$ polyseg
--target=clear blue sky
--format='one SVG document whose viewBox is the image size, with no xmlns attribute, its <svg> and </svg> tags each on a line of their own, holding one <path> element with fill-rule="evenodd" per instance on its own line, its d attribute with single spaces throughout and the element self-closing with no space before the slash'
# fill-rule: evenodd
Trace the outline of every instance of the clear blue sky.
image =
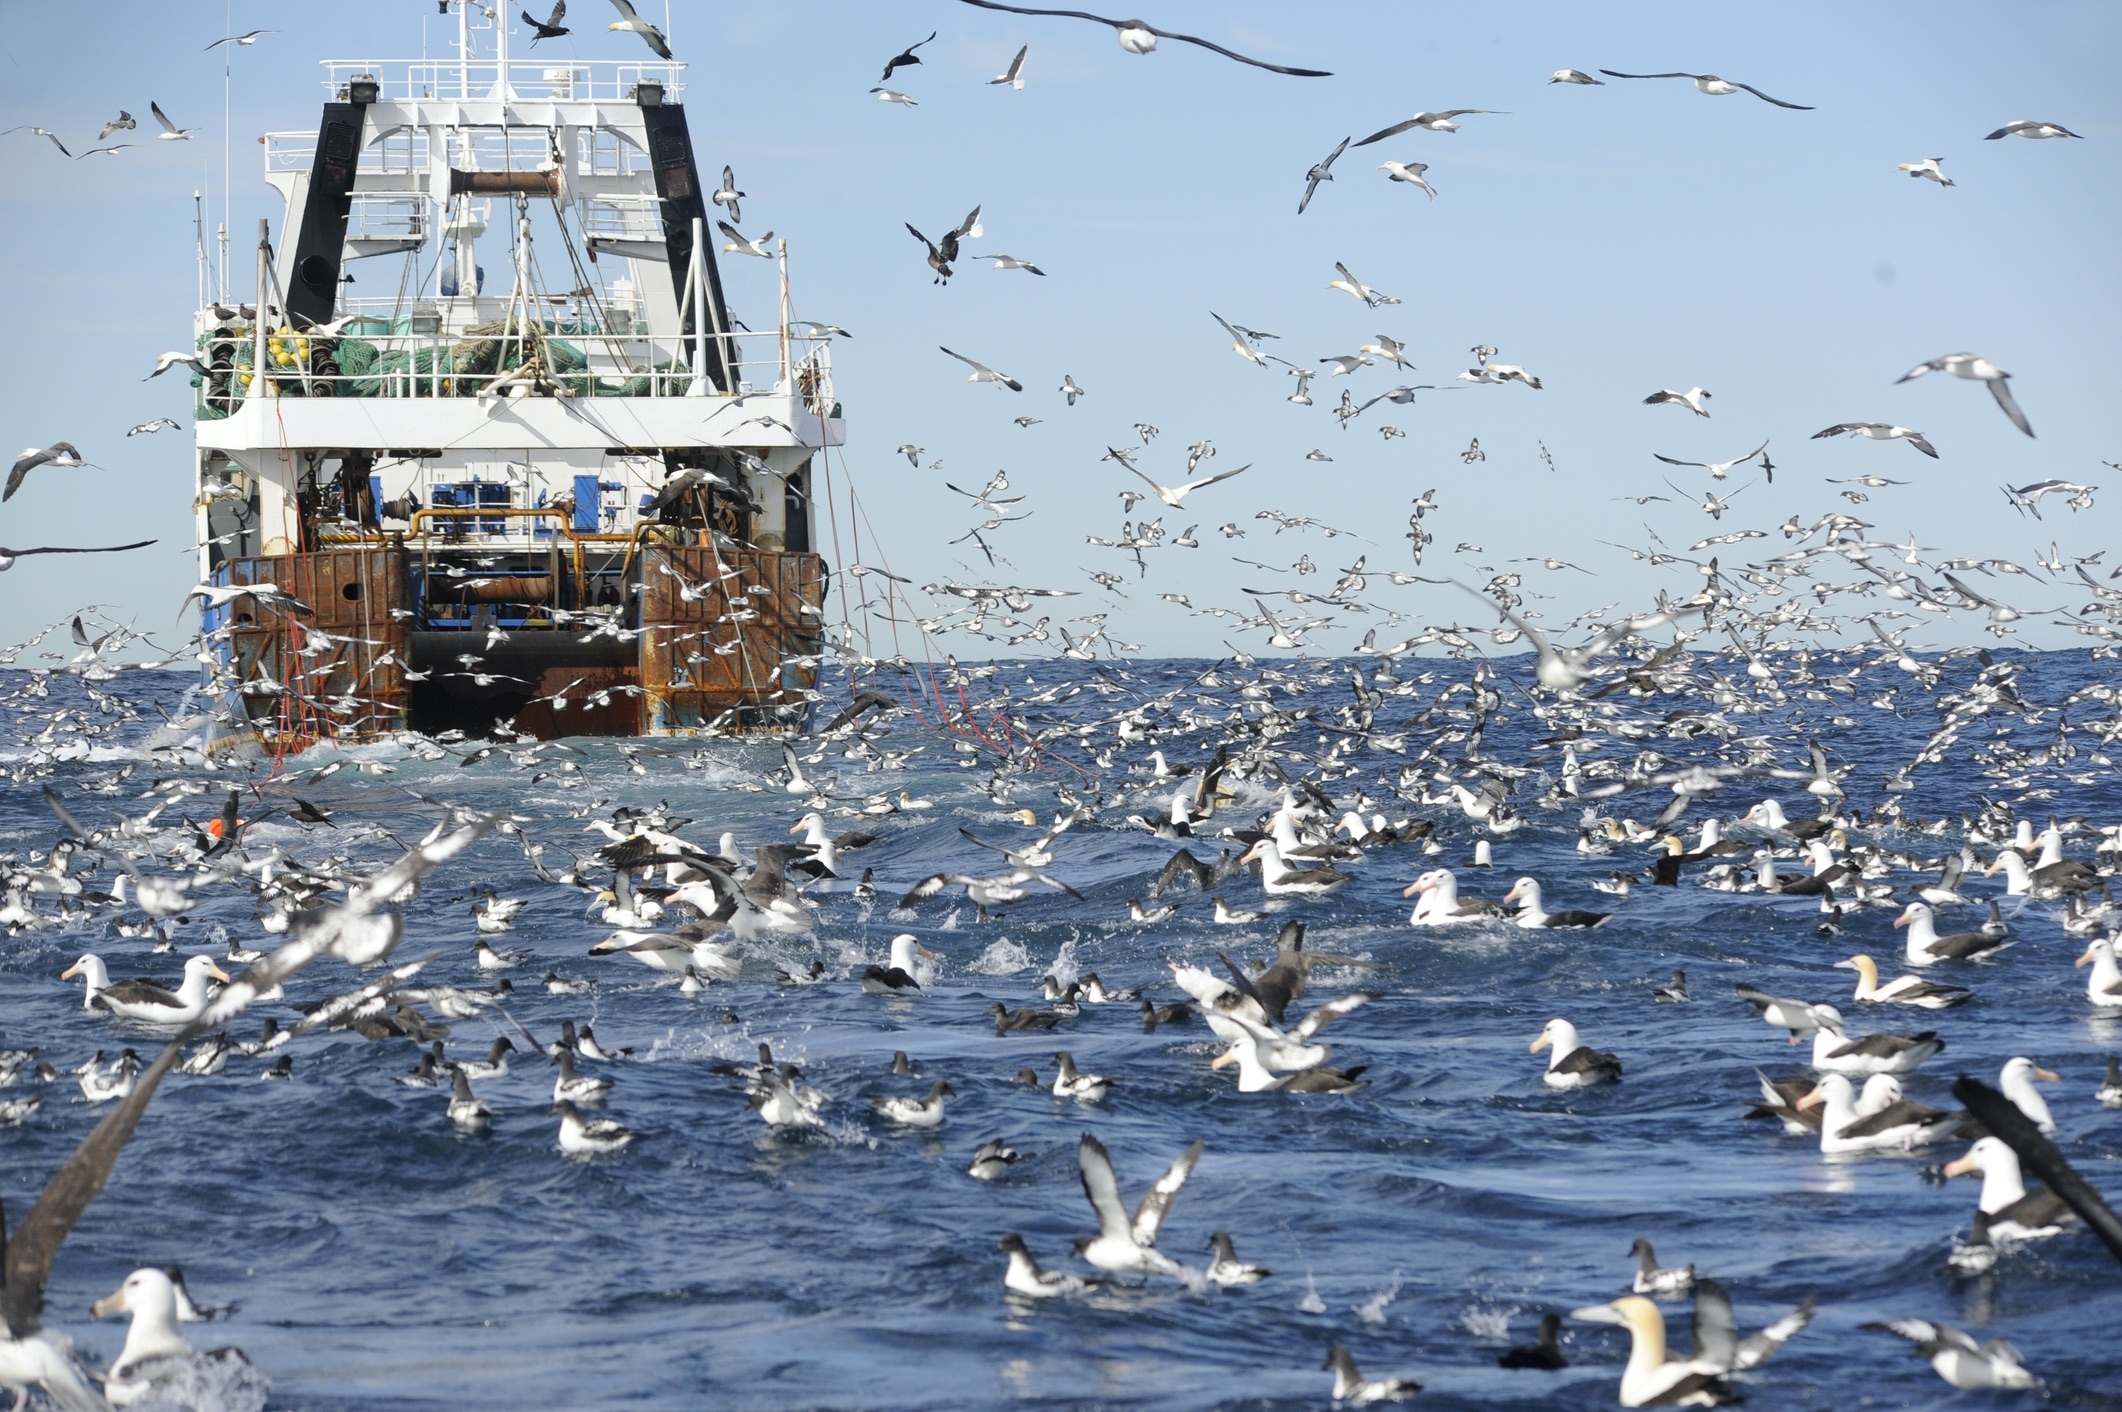
<svg viewBox="0 0 2122 1412">
<path fill-rule="evenodd" d="M 1232 630 L 1156 597 L 1241 606 L 1239 587 L 1297 586 L 1229 558 L 1332 569 L 1407 567 L 1406 502 L 1437 487 L 1428 573 L 1552 552 L 1598 576 L 1522 566 L 1550 618 L 1694 584 L 1596 542 L 1647 543 L 1646 521 L 1677 547 L 1713 532 L 1850 508 L 1823 479 L 1871 472 L 1911 481 L 1854 508 L 1887 538 L 2028 563 L 2054 539 L 2080 553 L 2115 544 L 2122 450 L 2109 422 L 2122 361 L 2116 338 L 2120 8 L 2110 3 L 1734 6 L 1153 1 L 1149 20 L 1334 78 L 1278 77 L 1180 43 L 1134 58 L 1097 25 L 986 12 L 950 0 L 738 6 L 674 0 L 671 38 L 690 69 L 690 125 L 704 164 L 740 173 L 747 230 L 790 240 L 798 313 L 852 329 L 836 356 L 850 434 L 846 461 L 893 569 L 919 582 L 987 576 L 985 562 L 945 545 L 976 520 L 941 483 L 975 487 L 1003 467 L 1034 517 L 997 534 L 998 582 L 1090 589 L 1089 570 L 1127 573 L 1113 631 L 1153 653 L 1213 653 Z M 142 120 L 135 150 L 71 164 L 30 133 L 2 139 L 13 333 L 0 344 L 7 449 L 71 439 L 103 470 L 40 471 L 0 514 L 0 544 L 94 542 L 161 535 L 163 546 L 119 561 L 27 561 L 0 580 L 0 641 L 87 601 L 163 625 L 189 583 L 189 391 L 177 375 L 142 385 L 158 351 L 185 346 L 194 288 L 191 192 L 222 184 L 222 4 L 126 4 L 84 33 L 78 7 L 8 5 L 0 37 L 1 123 L 50 126 L 78 153 L 121 107 Z M 235 57 L 233 228 L 279 213 L 260 177 L 258 133 L 315 125 L 320 58 L 412 55 L 443 50 L 443 24 L 427 0 L 330 7 L 236 2 L 232 30 L 278 29 Z M 1187 442 L 1213 439 L 1212 470 L 1254 466 L 1164 517 L 1168 533 L 1199 523 L 1202 548 L 1152 553 L 1148 578 L 1085 535 L 1114 536 L 1129 475 L 1097 458 L 1142 420 L 1164 429 L 1139 462 L 1166 484 L 1181 477 Z M 1307 366 L 1385 333 L 1407 345 L 1413 375 L 1382 366 L 1314 383 L 1311 409 L 1286 403 L 1293 380 L 1233 356 L 1208 311 L 1281 335 L 1268 349 Z M 1779 471 L 1715 524 L 1689 506 L 1615 500 L 1708 482 L 1650 459 L 1735 457 L 1767 436 Z M 1542 377 L 1546 388 L 1476 387 L 1375 407 L 1344 434 L 1328 411 L 1348 384 L 1360 401 L 1400 381 L 1449 384 L 1477 343 Z M 935 288 L 903 221 L 937 234 L 979 202 L 989 234 L 970 246 L 1035 260 L 1045 279 L 965 260 L 949 288 Z M 1915 362 L 1964 349 L 2006 366 L 2039 440 L 2014 432 L 1978 385 L 1939 378 L 1892 385 Z M 1293 214 L 1306 168 L 1344 137 L 1448 106 L 1507 110 L 1347 152 L 1306 215 Z M 1716 71 L 1816 111 L 1699 95 L 1683 82 L 1547 85 L 1560 68 Z M 2053 476 L 2108 485 L 2094 511 L 2021 520 L 1996 489 Z M 573 35 L 539 50 L 597 60 L 645 54 L 600 0 L 572 0 Z M 1374 585 L 1372 595 L 1429 622 L 1472 621 L 1481 611 L 1451 589 Z M 1919 427 L 1944 453 L 1935 463 L 1900 445 L 1805 439 L 1843 419 Z M 725 259 L 732 306 L 755 325 L 772 321 L 765 262 Z M 933 28 L 942 32 L 891 85 L 921 100 L 911 109 L 871 99 L 884 60 Z M 1023 378 L 1022 396 L 966 384 L 942 343 Z M 2018 117 L 2059 121 L 2086 140 L 1983 142 L 1985 132 Z M 1312 515 L 1375 542 L 1274 533 L 1261 508 Z M 1404 303 L 1373 311 L 1327 286 L 1336 260 Z M 1712 419 L 1640 403 L 1655 388 L 1710 387 Z M 1435 202 L 1375 170 L 1386 157 L 1429 162 Z M 2007 577 L 2000 597 L 2050 609 L 2081 593 Z M 150 98 L 197 133 L 189 144 L 151 142 Z M 1896 163 L 1941 156 L 1955 188 L 1908 179 Z M 1029 42 L 1023 91 L 986 85 Z M 1974 629 L 1925 618 L 1919 641 L 1965 641 Z M 188 429 L 127 440 L 125 428 L 166 413 Z M 1345 648 L 1371 620 L 1346 617 L 1320 645 Z M 1089 391 L 1072 410 L 1055 391 L 1066 373 Z M 908 440 L 927 448 L 920 471 L 892 452 Z M 1469 469 L 1458 455 L 1477 436 L 1489 459 Z M 389 257 L 355 268 L 396 285 Z M 1094 589 L 1064 613 L 1109 606 Z M 947 637 L 965 657 L 1000 649 Z"/>
</svg>

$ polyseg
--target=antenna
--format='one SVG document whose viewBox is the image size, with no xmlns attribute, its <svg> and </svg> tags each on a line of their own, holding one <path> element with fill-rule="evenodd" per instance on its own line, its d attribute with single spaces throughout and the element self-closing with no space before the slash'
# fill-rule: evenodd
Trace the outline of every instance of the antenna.
<svg viewBox="0 0 2122 1412">
<path fill-rule="evenodd" d="M 198 269 L 198 307 L 204 307 L 207 299 L 207 257 L 203 231 L 203 192 L 196 188 L 194 193 L 195 215 L 195 251 Z"/>
</svg>

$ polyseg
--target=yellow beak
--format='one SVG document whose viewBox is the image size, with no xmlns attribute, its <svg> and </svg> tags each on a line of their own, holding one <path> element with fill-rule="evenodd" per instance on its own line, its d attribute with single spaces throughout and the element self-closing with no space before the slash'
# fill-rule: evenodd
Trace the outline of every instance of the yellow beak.
<svg viewBox="0 0 2122 1412">
<path fill-rule="evenodd" d="M 217 965 L 211 965 L 208 969 L 209 976 L 226 983 L 231 981 L 232 977 Z"/>
<path fill-rule="evenodd" d="M 124 1311 L 126 1307 L 125 1292 L 122 1287 L 110 1295 L 94 1303 L 90 1310 L 92 1317 L 99 1318 Z"/>
<path fill-rule="evenodd" d="M 1971 1155 L 1953 1161 L 1945 1165 L 1942 1169 L 1944 1175 L 1949 1178 L 1973 1173 L 1978 1170 Z"/>
<path fill-rule="evenodd" d="M 1544 1033 L 1531 1042 L 1528 1052 L 1538 1052 L 1547 1047 L 1550 1042 L 1549 1037 Z"/>
</svg>

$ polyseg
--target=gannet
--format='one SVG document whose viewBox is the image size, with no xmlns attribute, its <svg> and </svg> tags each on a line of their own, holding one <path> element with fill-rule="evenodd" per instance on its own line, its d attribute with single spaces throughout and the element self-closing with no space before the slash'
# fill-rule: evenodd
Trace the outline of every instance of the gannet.
<svg viewBox="0 0 2122 1412">
<path fill-rule="evenodd" d="M 1684 406 L 1699 416 L 1709 417 L 1711 413 L 1701 404 L 1712 394 L 1700 387 L 1694 387 L 1683 393 L 1668 389 L 1662 389 L 1642 399 L 1646 405 L 1670 404 Z"/>
<path fill-rule="evenodd" d="M 1902 383 L 1935 371 L 1941 371 L 1962 379 L 1983 381 L 1987 384 L 1996 403 L 2018 429 L 2031 438 L 2034 434 L 2027 419 L 2016 403 L 2007 384 L 2011 375 L 1987 359 L 1971 353 L 1961 352 L 1941 356 L 1918 365 L 1895 382 Z"/>
<path fill-rule="evenodd" d="M 1859 975 L 1853 998 L 1861 1002 L 1902 1004 L 1929 1009 L 1947 1009 L 1963 1004 L 1973 998 L 1973 992 L 1963 987 L 1930 983 L 1912 975 L 1905 975 L 1883 985 L 1879 982 L 1877 965 L 1871 957 L 1861 953 L 1834 964 L 1836 968 L 1855 970 Z"/>
<path fill-rule="evenodd" d="M 1379 164 L 1378 169 L 1387 172 L 1391 181 L 1415 185 L 1424 190 L 1432 201 L 1437 197 L 1437 191 L 1426 179 L 1427 164 L 1419 162 L 1389 161 Z"/>
<path fill-rule="evenodd" d="M 1810 1322 L 1814 1306 L 1811 1299 L 1753 1336 L 1739 1341 L 1728 1295 L 1717 1281 L 1702 1279 L 1695 1286 L 1694 1349 L 1690 1359 L 1668 1359 L 1664 1316 L 1649 1299 L 1631 1294 L 1607 1304 L 1572 1310 L 1570 1318 L 1621 1325 L 1632 1333 L 1631 1354 L 1620 1381 L 1619 1400 L 1622 1407 L 1663 1406 L 1714 1406 L 1737 1399 L 1727 1380 L 1729 1373 L 1757 1367 Z"/>
<path fill-rule="evenodd" d="M 1944 187 L 1950 187 L 1956 184 L 1942 173 L 1941 164 L 1944 158 L 1940 157 L 1928 157 L 1918 162 L 1898 164 L 1898 169 L 1908 173 L 1911 178 L 1928 179 Z"/>
</svg>

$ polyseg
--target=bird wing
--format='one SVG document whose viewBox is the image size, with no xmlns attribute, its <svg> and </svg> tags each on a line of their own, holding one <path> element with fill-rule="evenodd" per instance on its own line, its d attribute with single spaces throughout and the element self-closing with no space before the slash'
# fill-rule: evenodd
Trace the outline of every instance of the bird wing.
<svg viewBox="0 0 2122 1412">
<path fill-rule="evenodd" d="M 166 115 L 159 107 L 158 103 L 151 101 L 151 114 L 164 129 L 168 133 L 174 134 L 181 131 Z"/>
<path fill-rule="evenodd" d="M 2034 436 L 2027 418 L 2015 401 L 2004 378 L 1999 377 L 1987 380 L 1992 395 L 2000 408 L 2020 431 L 2030 437 Z"/>
<path fill-rule="evenodd" d="M 1979 1351 L 1971 1338 L 1959 1330 L 1927 1320 L 1912 1318 L 1871 1322 L 1859 1325 L 1860 1330 L 1888 1333 L 1917 1344 L 1945 1344 L 1971 1351 Z"/>
<path fill-rule="evenodd" d="M 1159 1229 L 1172 1202 L 1189 1177 L 1206 1144 L 1198 1139 L 1161 1175 L 1144 1196 L 1136 1211 L 1129 1233 L 1137 1244 L 1146 1248 L 1154 1247 Z"/>
<path fill-rule="evenodd" d="M 1331 77 L 1330 71 L 1318 71 L 1274 64 L 1248 57 L 1202 38 L 1181 33 L 1162 30 L 1143 23 L 1142 27 L 1161 37 L 1197 45 L 1242 63 L 1291 76 L 1310 77 Z M 967 0 L 971 4 L 977 0 Z"/>
<path fill-rule="evenodd" d="M 1309 1011 L 1290 1033 L 1292 1038 L 1307 1041 L 1328 1023 L 1365 1005 L 1378 997 L 1370 993 L 1356 992 L 1335 999 L 1315 1007 Z"/>
<path fill-rule="evenodd" d="M 969 880 L 961 874 L 940 873 L 924 879 L 914 885 L 902 898 L 898 904 L 899 908 L 905 908 L 916 902 L 935 895 L 949 887 L 965 883 Z"/>
<path fill-rule="evenodd" d="M 1379 131 L 1353 144 L 1359 147 L 1369 145 L 1409 130 L 1418 125 L 1417 119 L 1410 119 Z"/>
<path fill-rule="evenodd" d="M 1028 44 L 1021 47 L 1011 62 L 1004 76 L 1005 79 L 1014 80 L 1019 74 L 1028 52 Z"/>
<path fill-rule="evenodd" d="M 628 0 L 611 0 L 624 21 L 630 22 L 638 18 L 637 14 Z"/>
<path fill-rule="evenodd" d="M 0 555 L 16 558 L 39 554 L 120 552 L 150 546 L 158 541 L 152 539 L 125 545 L 96 547 L 38 547 L 23 549 L 11 549 L 0 547 Z"/>
<path fill-rule="evenodd" d="M 1350 138 L 1344 137 L 1341 142 L 1326 159 L 1318 165 L 1322 168 L 1329 168 L 1350 144 Z"/>
<path fill-rule="evenodd" d="M 25 479 L 28 473 L 36 467 L 56 459 L 49 450 L 38 450 L 24 455 L 16 460 L 9 475 L 4 491 L 0 493 L 0 501 L 11 499 Z"/>
<path fill-rule="evenodd" d="M 565 15 L 567 6 L 566 0 L 557 0 L 546 24 L 547 28 L 559 26 Z"/>
<path fill-rule="evenodd" d="M 1902 439 L 1906 440 L 1911 446 L 1934 459 L 1938 458 L 1939 454 L 1929 440 L 1922 433 L 1907 431 Z"/>
<path fill-rule="evenodd" d="M 1079 1168 L 1083 1188 L 1098 1220 L 1101 1239 L 1126 1239 L 1130 1237 L 1130 1222 L 1106 1148 L 1094 1135 L 1085 1134 L 1079 1144 Z"/>
<path fill-rule="evenodd" d="M 964 220 L 953 230 L 952 235 L 961 239 L 972 233 L 979 223 L 979 218 L 982 208 L 977 204 Z"/>
<path fill-rule="evenodd" d="M 1729 1295 L 1717 1280 L 1700 1278 L 1695 1281 L 1692 1319 L 1693 1359 L 1723 1369 L 1732 1368 L 1738 1347 L 1735 1322 Z"/>
<path fill-rule="evenodd" d="M 1654 458 L 1663 462 L 1677 466 L 1707 467 L 1708 463 L 1686 461 L 1668 457 L 1658 453 L 1654 453 Z"/>
<path fill-rule="evenodd" d="M 1789 109 L 1807 111 L 1813 110 L 1810 105 L 1801 105 L 1777 99 L 1745 83 L 1734 82 L 1734 87 L 1742 89 L 1771 104 Z"/>
<path fill-rule="evenodd" d="M 1835 436 L 1845 433 L 1853 433 L 1864 424 L 1852 423 L 1842 423 L 1831 426 L 1813 434 L 1810 439 L 1821 439 Z"/>
<path fill-rule="evenodd" d="M 1782 1344 L 1806 1327 L 1813 1316 L 1815 1305 L 1809 1296 L 1802 1304 L 1788 1314 L 1740 1343 L 1730 1367 L 1737 1372 L 1755 1367 L 1766 1361 Z"/>
<path fill-rule="evenodd" d="M 1621 73 L 1616 71 L 1601 69 L 1600 72 L 1609 76 L 1618 78 L 1641 79 L 1684 78 L 1693 80 L 1702 76 L 1689 73 L 1679 72 L 1652 74 L 1645 75 Z"/>
<path fill-rule="evenodd" d="M 1176 493 L 1182 496 L 1193 491 L 1235 476 L 1250 468 L 1250 463 L 1244 466 L 1185 484 L 1177 488 Z"/>
<path fill-rule="evenodd" d="M 972 367 L 980 372 L 993 375 L 994 370 L 977 361 L 955 352 L 939 345 L 940 351 Z"/>
</svg>

